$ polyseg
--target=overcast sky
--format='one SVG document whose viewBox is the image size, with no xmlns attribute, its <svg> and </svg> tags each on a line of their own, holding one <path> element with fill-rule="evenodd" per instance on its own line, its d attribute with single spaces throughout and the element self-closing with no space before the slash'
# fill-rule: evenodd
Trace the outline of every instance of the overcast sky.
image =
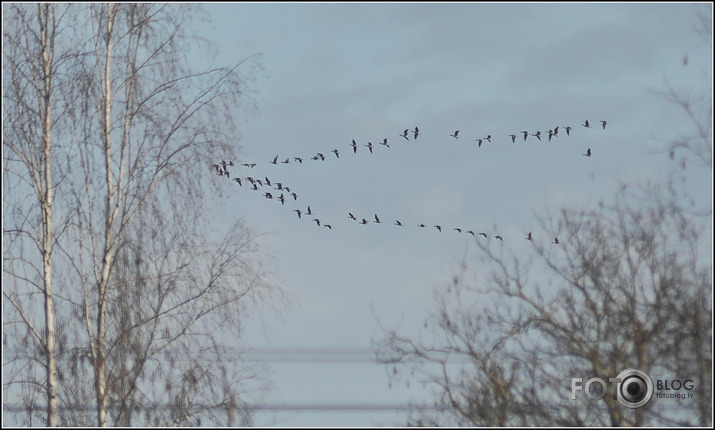
<svg viewBox="0 0 715 430">
<path fill-rule="evenodd" d="M 684 115 L 651 91 L 662 90 L 666 78 L 677 88 L 711 90 L 702 70 L 710 70 L 713 55 L 694 32 L 697 6 L 711 16 L 711 4 L 532 4 L 437 3 L 267 4 L 206 4 L 213 25 L 200 27 L 199 35 L 217 43 L 216 66 L 227 66 L 259 53 L 238 71 L 255 77 L 250 83 L 255 110 L 237 110 L 243 163 L 257 163 L 256 168 L 234 168 L 232 174 L 282 182 L 298 195 L 297 202 L 287 195 L 285 205 L 262 196 L 270 190 L 251 191 L 227 180 L 224 219 L 227 227 L 238 217 L 265 236 L 260 239 L 276 277 L 290 300 L 276 311 L 268 309 L 246 328 L 246 342 L 259 350 L 348 351 L 370 353 L 371 339 L 381 338 L 379 324 L 415 334 L 433 305 L 433 290 L 447 284 L 462 259 L 474 254 L 473 237 L 454 228 L 488 233 L 490 246 L 528 249 L 523 237 L 532 230 L 537 241 L 553 241 L 537 228 L 536 216 L 564 204 L 587 205 L 612 195 L 618 184 L 665 180 L 676 162 L 655 153 L 664 140 L 688 128 Z M 387 404 L 423 403 L 428 398 L 420 386 L 388 388 L 387 369 L 368 363 L 271 363 L 274 388 L 265 402 L 288 405 Z M 307 426 L 403 425 L 404 415 L 384 412 L 330 412 L 294 411 L 258 414 L 256 425 Z M 711 172 L 693 168 L 692 193 L 711 201 Z M 310 206 L 315 215 L 299 218 L 293 210 Z M 406 141 L 400 134 L 417 126 L 421 134 Z M 542 132 L 541 142 L 531 135 L 524 143 L 521 131 Z M 348 218 L 348 212 L 371 222 L 363 226 Z M 548 142 L 548 130 L 560 125 L 559 136 Z M 356 155 L 349 146 L 353 139 L 359 144 Z M 493 136 L 479 147 L 475 139 Z M 320 151 L 326 161 L 310 160 Z M 314 217 L 333 227 L 316 226 Z M 498 233 L 504 238 L 503 246 L 492 237 Z M 365 146 L 370 141 L 375 146 L 372 155 Z M 377 144 L 387 137 L 390 148 Z M 351 362 L 366 356 L 350 355 Z M 459 140 L 449 136 L 459 129 Z M 373 223 L 376 213 L 383 223 Z M 582 156 L 591 147 L 592 157 Z M 279 165 L 269 164 L 278 155 Z M 574 127 L 567 137 L 565 126 Z M 605 131 L 599 121 L 608 121 Z"/>
</svg>

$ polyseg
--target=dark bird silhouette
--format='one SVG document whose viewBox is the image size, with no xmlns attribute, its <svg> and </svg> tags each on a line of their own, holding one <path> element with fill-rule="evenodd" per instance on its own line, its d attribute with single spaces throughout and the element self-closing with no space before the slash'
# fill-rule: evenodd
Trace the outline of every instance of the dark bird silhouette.
<svg viewBox="0 0 715 430">
<path fill-rule="evenodd" d="M 313 215 L 313 211 L 312 213 L 311 208 L 312 207 L 308 206 L 307 211 L 305 213 L 308 215 Z"/>
<path fill-rule="evenodd" d="M 496 234 L 495 239 L 497 239 L 503 242 L 503 238 L 501 236 L 497 235 Z"/>
<path fill-rule="evenodd" d="M 476 139 L 477 143 L 478 143 L 478 147 L 482 147 L 481 146 L 483 142 L 483 139 Z"/>
<path fill-rule="evenodd" d="M 237 182 L 241 187 L 242 185 L 242 183 L 240 178 L 234 178 L 233 180 Z"/>
<path fill-rule="evenodd" d="M 296 209 L 292 211 L 296 212 L 300 220 L 302 213 L 302 211 L 298 209 Z"/>
<path fill-rule="evenodd" d="M 587 153 L 585 154 L 581 154 L 588 157 L 590 157 L 592 156 L 591 148 L 588 148 Z"/>
<path fill-rule="evenodd" d="M 283 206 L 285 203 L 285 199 L 283 194 L 281 194 L 278 198 L 278 199 L 281 203 Z"/>
<path fill-rule="evenodd" d="M 555 237 L 554 241 L 551 243 L 556 244 L 558 245 L 559 243 L 558 237 Z"/>
<path fill-rule="evenodd" d="M 526 238 L 524 239 L 531 241 L 532 239 L 532 232 L 529 232 Z"/>
<path fill-rule="evenodd" d="M 284 164 L 288 164 L 290 163 L 290 159 L 288 158 L 283 161 L 281 162 Z"/>
<path fill-rule="evenodd" d="M 439 231 L 441 232 L 442 231 L 442 227 L 438 225 L 433 226 Z"/>
<path fill-rule="evenodd" d="M 472 234 L 470 235 L 475 236 L 475 232 L 471 230 L 470 230 L 466 233 Z"/>
<path fill-rule="evenodd" d="M 325 227 L 329 229 L 332 229 L 332 226 L 329 224 L 324 224 L 324 228 Z"/>
<path fill-rule="evenodd" d="M 459 130 L 456 130 L 453 135 L 452 133 L 450 136 L 457 139 L 459 138 L 458 133 L 459 135 Z"/>
<path fill-rule="evenodd" d="M 351 145 L 349 145 L 353 148 L 353 152 L 356 153 L 357 151 L 357 146 L 358 146 L 354 139 L 353 138 Z"/>
<path fill-rule="evenodd" d="M 271 193 L 268 192 L 264 194 L 264 198 L 265 197 L 268 199 L 273 199 L 273 197 Z"/>
<path fill-rule="evenodd" d="M 316 222 L 319 227 L 320 225 L 320 220 L 316 218 L 316 219 L 311 220 L 315 222 Z"/>
<path fill-rule="evenodd" d="M 364 217 L 361 222 L 360 223 L 360 224 L 365 225 L 369 223 L 369 221 L 367 221 Z"/>
<path fill-rule="evenodd" d="M 300 163 L 301 165 L 303 161 L 303 159 L 299 157 L 294 157 L 294 160 Z"/>
<path fill-rule="evenodd" d="M 426 226 L 425 224 L 419 224 L 418 227 L 423 228 L 427 227 Z"/>
<path fill-rule="evenodd" d="M 396 220 L 395 225 L 398 226 L 403 226 L 403 224 L 398 220 Z"/>
<path fill-rule="evenodd" d="M 373 153 L 373 144 L 370 142 L 369 141 L 367 145 L 364 145 L 369 149 L 370 153 Z"/>
<path fill-rule="evenodd" d="M 588 120 L 587 120 L 581 125 L 587 128 L 590 128 L 590 125 Z"/>
<path fill-rule="evenodd" d="M 355 220 L 357 221 L 356 217 L 351 213 L 349 212 L 348 214 L 350 219 Z"/>
<path fill-rule="evenodd" d="M 568 126 L 566 126 L 565 129 L 567 133 L 567 136 L 571 135 L 570 134 L 571 129 L 572 131 L 572 127 Z"/>
<path fill-rule="evenodd" d="M 487 135 L 487 137 L 483 138 L 490 143 L 491 143 L 492 136 L 491 135 Z"/>
<path fill-rule="evenodd" d="M 528 137 L 529 133 L 528 131 L 522 131 L 523 137 L 524 141 L 526 141 Z"/>
<path fill-rule="evenodd" d="M 549 130 L 548 133 L 548 141 L 551 141 L 551 138 L 556 135 L 555 134 L 553 130 Z"/>
<path fill-rule="evenodd" d="M 515 143 L 515 141 L 517 137 L 515 134 L 508 135 L 511 137 L 513 143 Z"/>
<path fill-rule="evenodd" d="M 276 182 L 275 185 L 276 186 L 275 189 L 278 190 L 284 190 L 284 188 L 281 182 Z"/>
<path fill-rule="evenodd" d="M 252 168 L 256 166 L 256 164 L 254 163 L 244 163 L 241 165 L 249 168 Z"/>
<path fill-rule="evenodd" d="M 405 129 L 403 133 L 403 134 L 399 135 L 403 137 L 407 140 L 409 140 L 409 129 Z"/>
<path fill-rule="evenodd" d="M 255 182 L 259 184 L 261 186 L 263 186 L 264 185 L 262 181 L 259 179 L 255 180 Z"/>
<path fill-rule="evenodd" d="M 277 163 L 278 156 L 277 156 L 269 163 L 276 165 Z"/>
<path fill-rule="evenodd" d="M 389 148 L 391 146 L 388 143 L 388 139 L 386 138 L 382 141 L 384 142 L 379 142 L 379 144 L 385 146 Z"/>
<path fill-rule="evenodd" d="M 375 223 L 378 224 L 382 223 L 378 217 L 376 213 L 374 216 L 375 220 Z"/>
<path fill-rule="evenodd" d="M 542 132 L 538 131 L 536 133 L 531 136 L 533 136 L 537 137 L 538 140 L 541 141 L 541 133 Z"/>
<path fill-rule="evenodd" d="M 460 233 L 462 233 L 462 229 L 460 228 L 454 228 L 454 230 Z"/>
<path fill-rule="evenodd" d="M 486 238 L 488 237 L 486 233 L 480 232 L 479 235 L 484 236 Z"/>
<path fill-rule="evenodd" d="M 297 194 L 294 192 L 289 193 L 291 194 L 291 196 L 295 199 L 293 200 L 297 200 Z"/>
<path fill-rule="evenodd" d="M 419 129 L 417 128 L 419 127 L 415 127 L 414 131 L 413 132 L 415 141 L 420 133 Z"/>
<path fill-rule="evenodd" d="M 602 128 L 605 130 L 607 122 L 607 121 L 602 120 L 600 121 L 602 124 Z"/>
<path fill-rule="evenodd" d="M 325 160 L 325 156 L 322 153 L 318 153 L 315 155 L 321 159 L 321 161 L 323 161 Z"/>
<path fill-rule="evenodd" d="M 265 177 L 265 182 L 267 186 L 271 186 L 271 180 L 270 182 L 269 178 Z"/>
</svg>

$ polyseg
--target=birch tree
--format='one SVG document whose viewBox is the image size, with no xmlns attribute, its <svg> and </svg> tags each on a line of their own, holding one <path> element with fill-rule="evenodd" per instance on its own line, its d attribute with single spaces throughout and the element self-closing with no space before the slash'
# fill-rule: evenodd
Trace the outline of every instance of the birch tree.
<svg viewBox="0 0 715 430">
<path fill-rule="evenodd" d="M 206 225 L 223 184 L 209 167 L 219 159 L 236 160 L 239 148 L 235 136 L 235 116 L 246 87 L 237 70 L 243 64 L 196 71 L 185 55 L 204 42 L 188 33 L 197 11 L 192 5 L 117 4 L 66 5 L 75 26 L 57 24 L 53 34 L 73 50 L 54 71 L 61 79 L 61 122 L 37 114 L 36 124 L 22 120 L 31 110 L 15 103 L 6 105 L 4 147 L 11 156 L 4 170 L 7 202 L 15 228 L 6 229 L 6 272 L 13 278 L 13 288 L 3 293 L 15 312 L 12 322 L 16 333 L 33 333 L 44 350 L 48 350 L 50 328 L 34 328 L 30 285 L 38 285 L 47 298 L 52 281 L 62 284 L 62 303 L 56 315 L 64 334 L 58 352 L 46 355 L 60 357 L 59 387 L 47 376 L 47 385 L 52 386 L 66 407 L 58 418 L 56 406 L 46 425 L 142 425 L 199 424 L 208 419 L 218 426 L 222 415 L 242 414 L 244 424 L 249 422 L 241 401 L 241 381 L 255 378 L 255 371 L 232 367 L 220 359 L 226 348 L 236 346 L 249 303 L 258 303 L 271 288 L 260 263 L 254 233 L 239 221 L 220 235 Z M 47 58 L 36 49 L 26 49 L 15 39 L 17 34 L 27 34 L 28 43 L 37 43 L 32 22 L 21 18 L 11 32 L 6 32 L 6 60 L 12 53 L 22 52 L 33 61 L 7 62 L 15 73 L 6 83 L 6 100 L 29 98 L 39 79 L 30 66 Z M 48 260 L 47 267 L 31 278 L 22 264 L 35 268 L 33 257 L 27 256 L 26 237 L 36 230 L 45 232 L 39 254 Z M 37 150 L 51 144 L 41 139 L 23 153 L 17 137 L 41 135 L 45 122 L 57 136 L 51 157 Z M 27 176 L 37 183 L 37 203 L 21 196 Z M 55 185 L 47 173 L 37 174 L 39 168 L 62 168 L 63 176 Z M 45 215 L 46 198 L 41 191 L 52 190 L 63 198 L 49 202 L 52 212 Z M 32 360 L 17 360 L 16 365 L 34 374 Z M 19 17 L 28 16 L 28 6 L 17 4 L 13 9 Z M 26 218 L 27 207 L 41 209 L 42 217 Z M 61 235 L 52 232 L 52 218 L 61 218 Z M 94 414 L 86 413 L 89 400 L 94 406 Z M 138 407 L 142 414 L 131 414 Z"/>
</svg>

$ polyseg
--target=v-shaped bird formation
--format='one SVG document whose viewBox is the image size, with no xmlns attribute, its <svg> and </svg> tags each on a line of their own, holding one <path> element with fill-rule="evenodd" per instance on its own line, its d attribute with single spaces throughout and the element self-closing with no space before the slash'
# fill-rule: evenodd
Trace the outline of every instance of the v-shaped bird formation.
<svg viewBox="0 0 715 430">
<path fill-rule="evenodd" d="M 333 225 L 325 222 L 314 213 L 310 205 L 294 208 L 298 203 L 298 193 L 283 183 L 269 179 L 269 177 L 258 178 L 251 176 L 234 176 L 229 170 L 235 166 L 233 161 L 222 160 L 209 165 L 215 174 L 233 181 L 240 187 L 253 191 L 261 191 L 264 198 L 268 200 L 275 200 L 282 206 L 286 206 L 286 202 L 290 202 L 291 211 L 295 213 L 297 219 L 312 222 L 318 227 L 332 230 Z M 563 137 L 559 133 L 560 128 L 564 130 L 569 137 L 573 134 L 574 127 L 568 126 L 557 126 L 547 130 L 544 136 L 539 129 L 533 132 L 526 130 L 505 135 L 512 144 L 516 144 L 521 135 L 521 142 L 526 142 L 530 137 L 534 137 L 533 142 L 542 142 L 542 136 L 549 142 L 554 138 Z M 346 218 L 359 225 L 370 225 L 385 224 L 400 228 L 413 227 L 421 229 L 427 229 L 428 225 L 423 223 L 408 223 L 398 219 L 386 222 L 382 221 L 376 213 L 365 216 L 356 216 L 351 212 L 347 212 Z M 322 151 L 310 156 L 292 156 L 282 157 L 277 155 L 267 163 L 273 165 L 297 163 L 302 165 L 304 160 L 311 160 L 324 162 L 328 158 Z M 475 226 L 459 226 L 448 229 L 438 224 L 432 224 L 433 231 L 440 233 L 450 231 L 477 238 L 482 237 L 489 240 L 490 235 L 483 231 L 479 231 Z M 380 145 L 390 149 L 389 138 L 384 138 L 375 144 L 369 141 L 365 144 L 359 144 L 353 138 L 346 152 L 355 154 L 364 147 L 371 153 Z M 417 126 L 413 130 L 407 129 L 397 135 L 408 141 L 416 141 L 422 133 Z M 489 134 L 475 139 L 477 148 L 481 148 L 484 143 L 491 144 L 493 140 L 500 141 Z M 235 167 L 252 169 L 260 164 L 245 162 Z M 334 154 L 336 160 L 340 159 L 341 151 L 337 148 L 324 152 Z M 504 243 L 504 237 L 500 234 L 493 232 L 490 237 Z M 460 130 L 456 130 L 448 136 L 455 139 L 461 139 Z M 591 148 L 587 148 L 583 156 L 592 157 L 593 153 Z M 587 119 L 581 126 L 585 128 L 594 128 Z M 600 120 L 601 129 L 606 130 L 607 120 Z M 529 231 L 525 239 L 531 241 L 535 239 Z M 551 243 L 558 246 L 559 242 L 557 237 Z"/>
</svg>

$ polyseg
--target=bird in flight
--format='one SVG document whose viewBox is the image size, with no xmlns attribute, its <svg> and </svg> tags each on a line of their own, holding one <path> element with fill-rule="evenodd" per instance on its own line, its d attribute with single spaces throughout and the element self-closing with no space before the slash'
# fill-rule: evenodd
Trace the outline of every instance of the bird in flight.
<svg viewBox="0 0 715 430">
<path fill-rule="evenodd" d="M 586 120 L 584 124 L 581 125 L 585 127 L 587 128 L 590 128 L 590 125 L 588 120 Z"/>
<path fill-rule="evenodd" d="M 403 226 L 403 224 L 398 220 L 396 220 L 395 225 L 398 226 Z"/>
<path fill-rule="evenodd" d="M 329 224 L 324 224 L 324 228 L 325 227 L 329 229 L 332 229 L 332 226 Z"/>
<path fill-rule="evenodd" d="M 602 128 L 605 130 L 607 122 L 607 121 L 602 120 L 600 121 L 602 124 Z"/>
<path fill-rule="evenodd" d="M 450 136 L 457 139 L 459 138 L 458 133 L 459 135 L 459 130 L 456 130 L 453 135 L 452 133 Z"/>
<path fill-rule="evenodd" d="M 369 221 L 367 221 L 364 217 L 361 222 L 360 223 L 360 224 L 365 225 L 369 223 Z"/>
<path fill-rule="evenodd" d="M 265 197 L 268 199 L 272 199 L 273 197 L 271 193 L 268 192 L 264 194 L 264 198 Z"/>
<path fill-rule="evenodd" d="M 453 229 L 459 233 L 462 233 L 462 229 L 460 228 L 455 228 Z"/>
<path fill-rule="evenodd" d="M 357 144 L 353 138 L 351 145 L 355 154 L 357 151 Z"/>
<path fill-rule="evenodd" d="M 302 158 L 298 157 L 294 157 L 294 160 L 302 164 L 303 160 Z"/>
<path fill-rule="evenodd" d="M 486 238 L 487 238 L 487 234 L 482 232 L 480 232 L 479 235 L 484 236 Z"/>
<path fill-rule="evenodd" d="M 483 142 L 483 139 L 476 139 L 476 140 L 478 143 L 478 147 L 482 147 L 481 146 Z"/>
<path fill-rule="evenodd" d="M 376 213 L 374 216 L 375 219 L 375 223 L 379 224 L 382 223 L 378 217 Z"/>
<path fill-rule="evenodd" d="M 233 180 L 237 182 L 241 187 L 242 185 L 242 183 L 240 178 L 234 178 Z"/>
<path fill-rule="evenodd" d="M 529 232 L 526 238 L 524 239 L 531 241 L 532 239 L 532 232 Z"/>
<path fill-rule="evenodd" d="M 522 131 L 523 137 L 524 141 L 526 141 L 529 134 L 529 132 L 527 131 Z"/>
<path fill-rule="evenodd" d="M 403 133 L 403 134 L 399 135 L 403 137 L 407 140 L 409 140 L 409 129 L 405 129 Z"/>
<path fill-rule="evenodd" d="M 313 215 L 313 211 L 312 213 L 311 208 L 309 205 L 306 212 L 307 215 Z"/>
<path fill-rule="evenodd" d="M 511 138 L 513 143 L 515 143 L 515 141 L 517 136 L 514 134 L 509 135 Z"/>
<path fill-rule="evenodd" d="M 291 195 L 294 199 L 294 201 L 297 200 L 297 194 L 294 192 L 289 193 L 291 194 Z"/>
<path fill-rule="evenodd" d="M 439 231 L 441 232 L 442 231 L 442 227 L 438 225 L 433 226 Z"/>
<path fill-rule="evenodd" d="M 414 132 L 413 130 L 414 137 L 415 141 L 420 133 L 418 127 L 415 127 Z"/>
<path fill-rule="evenodd" d="M 325 156 L 322 153 L 318 153 L 315 155 L 321 159 L 321 161 L 323 161 L 325 160 Z"/>
<path fill-rule="evenodd" d="M 495 238 L 496 239 L 501 240 L 503 243 L 503 239 L 500 235 L 496 235 Z"/>
<path fill-rule="evenodd" d="M 355 220 L 357 221 L 356 217 L 351 213 L 349 212 L 348 214 L 350 219 Z"/>
<path fill-rule="evenodd" d="M 334 149 L 330 152 L 332 152 L 337 156 L 335 157 L 339 158 L 339 151 L 338 149 Z"/>
<path fill-rule="evenodd" d="M 388 143 L 388 139 L 386 138 L 382 141 L 384 142 L 379 142 L 379 144 L 385 146 L 389 148 L 390 147 Z"/>
<path fill-rule="evenodd" d="M 290 163 L 290 159 L 288 158 L 281 162 L 281 163 L 285 164 L 289 164 Z"/>
<path fill-rule="evenodd" d="M 373 153 L 373 144 L 370 142 L 369 141 L 367 145 L 364 145 L 369 149 L 370 153 Z"/>
<path fill-rule="evenodd" d="M 559 243 L 558 237 L 555 237 L 554 241 L 551 243 L 556 244 L 558 245 Z"/>
<path fill-rule="evenodd" d="M 592 156 L 591 148 L 588 148 L 587 153 L 585 154 L 581 154 L 588 157 L 590 157 Z"/>
<path fill-rule="evenodd" d="M 572 131 L 572 127 L 568 126 L 565 127 L 567 134 L 568 137 L 570 134 L 571 129 Z"/>
<path fill-rule="evenodd" d="M 487 135 L 487 137 L 483 138 L 487 141 L 491 143 L 492 136 L 491 135 Z"/>
<path fill-rule="evenodd" d="M 292 211 L 296 212 L 300 220 L 302 213 L 302 211 L 298 209 L 296 209 Z"/>
<path fill-rule="evenodd" d="M 470 230 L 466 233 L 472 234 L 470 235 L 475 236 L 475 232 L 471 230 Z"/>
<path fill-rule="evenodd" d="M 320 220 L 316 218 L 316 219 L 311 220 L 316 222 L 319 227 L 320 225 Z"/>
<path fill-rule="evenodd" d="M 254 163 L 244 163 L 241 165 L 249 168 L 252 168 L 256 166 L 256 164 Z"/>
<path fill-rule="evenodd" d="M 275 156 L 273 160 L 269 163 L 276 165 L 277 163 L 278 156 Z"/>
<path fill-rule="evenodd" d="M 423 228 L 427 227 L 426 226 L 425 224 L 419 224 L 418 227 Z"/>
<path fill-rule="evenodd" d="M 285 199 L 283 194 L 281 194 L 278 198 L 278 199 L 281 203 L 283 206 L 285 203 Z"/>
<path fill-rule="evenodd" d="M 538 140 L 541 141 L 541 133 L 542 132 L 538 131 L 536 133 L 531 136 L 533 136 L 537 137 Z"/>
</svg>

